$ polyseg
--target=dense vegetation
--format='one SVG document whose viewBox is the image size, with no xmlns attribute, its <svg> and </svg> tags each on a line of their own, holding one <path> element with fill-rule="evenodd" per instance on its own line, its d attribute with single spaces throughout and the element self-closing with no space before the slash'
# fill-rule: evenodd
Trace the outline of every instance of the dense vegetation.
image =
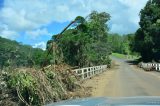
<svg viewBox="0 0 160 106">
<path fill-rule="evenodd" d="M 78 16 L 75 20 L 73 26 L 72 24 L 72 29 L 67 29 L 63 34 L 57 35 L 53 35 L 53 38 L 49 41 L 48 42 L 48 49 L 49 51 L 52 46 L 54 41 L 54 45 L 53 52 L 49 52 L 57 58 L 55 61 L 56 63 L 60 63 L 61 61 L 73 66 L 78 66 L 80 67 L 97 65 L 108 64 L 110 63 L 109 55 L 111 52 L 111 48 L 108 42 L 108 31 L 107 22 L 109 21 L 110 17 L 111 16 L 107 13 L 103 12 L 99 13 L 95 11 L 92 12 L 92 13 L 88 15 L 87 19 L 83 18 L 85 17 Z"/>
<path fill-rule="evenodd" d="M 63 64 L 59 65 L 56 65 L 44 68 L 42 72 L 42 70 L 36 70 L 33 68 L 20 68 L 14 69 L 7 71 L 0 71 L 0 106 L 42 106 L 49 103 L 67 99 L 87 96 L 90 93 L 87 93 L 87 89 L 86 89 L 82 87 L 77 83 L 78 79 L 73 73 L 69 73 L 71 72 L 71 70 L 70 66 Z"/>
<path fill-rule="evenodd" d="M 112 51 L 112 52 L 117 53 L 128 55 L 135 55 L 135 54 L 132 50 L 133 46 L 134 34 L 121 35 L 117 34 L 109 34 L 108 39 L 109 44 L 111 45 Z"/>
<path fill-rule="evenodd" d="M 46 53 L 42 50 L 37 48 L 32 48 L 32 47 L 28 45 L 24 45 L 15 41 L 14 41 L 0 37 L 0 69 L 3 69 L 5 67 L 10 67 L 14 68 L 23 66 L 28 67 L 32 67 L 34 65 L 40 66 L 41 62 L 44 60 L 45 56 Z"/>
<path fill-rule="evenodd" d="M 139 23 L 140 27 L 136 32 L 135 34 L 130 34 L 121 36 L 117 34 L 110 34 L 109 38 L 108 39 L 111 45 L 113 53 L 114 52 L 123 54 L 127 54 L 135 55 L 139 54 L 141 57 L 140 61 L 149 62 L 153 61 L 160 62 L 160 1 L 158 0 L 149 0 L 144 8 L 140 12 L 140 21 Z"/>
<path fill-rule="evenodd" d="M 88 66 L 108 64 L 110 63 L 109 54 L 111 53 L 111 49 L 110 45 L 108 41 L 108 30 L 107 23 L 111 16 L 105 12 L 99 13 L 95 11 L 89 15 L 87 19 L 83 18 L 84 17 L 78 16 L 72 23 L 72 27 L 62 32 L 64 33 L 58 35 L 54 35 L 52 39 L 47 43 L 47 49 L 48 50 L 44 51 L 40 49 L 35 49 L 30 46 L 21 44 L 15 41 L 12 41 L 4 38 L 0 38 L 0 45 L 0 55 L 1 61 L 0 59 L 1 64 L 0 64 L 3 69 L 0 73 L 0 89 L 1 93 L 0 100 L 0 105 L 43 105 L 48 103 L 71 98 L 77 97 L 81 97 L 87 96 L 86 90 L 77 83 L 78 79 L 74 74 L 71 67 L 65 64 L 66 63 L 72 66 L 84 67 Z M 47 65 L 49 66 L 45 67 L 41 70 L 42 69 L 35 69 L 35 66 L 42 66 Z M 50 65 L 47 64 L 53 64 L 55 65 Z M 15 68 L 20 67 L 22 68 Z"/>
<path fill-rule="evenodd" d="M 134 51 L 139 52 L 141 56 L 143 61 L 147 62 L 155 60 L 154 61 L 160 62 L 160 1 L 158 0 L 149 0 L 144 8 L 144 9 L 141 10 L 140 15 L 140 21 L 139 23 L 140 27 L 137 31 L 135 35 L 134 46 Z"/>
<path fill-rule="evenodd" d="M 45 64 L 46 65 L 51 63 L 53 57 L 49 55 L 46 59 L 47 52 L 37 48 L 33 48 L 30 46 L 21 44 L 15 41 L 3 38 L 0 37 L 0 68 L 1 66 L 0 75 L 0 105 L 3 106 L 40 106 L 44 105 L 48 103 L 71 98 L 81 97 L 87 96 L 86 92 L 84 92 L 85 89 L 78 84 L 76 83 L 78 79 L 73 73 L 69 73 L 71 72 L 71 67 L 65 64 L 51 66 L 43 68 L 43 70 L 39 69 L 39 67 Z"/>
</svg>

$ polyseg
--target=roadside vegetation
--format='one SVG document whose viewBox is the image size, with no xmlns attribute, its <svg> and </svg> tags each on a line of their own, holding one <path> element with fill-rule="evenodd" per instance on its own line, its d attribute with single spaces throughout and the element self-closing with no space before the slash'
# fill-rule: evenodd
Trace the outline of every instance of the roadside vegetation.
<svg viewBox="0 0 160 106">
<path fill-rule="evenodd" d="M 21 67 L 40 67 L 42 63 L 42 61 L 44 61 L 45 60 L 45 56 L 47 52 L 42 50 L 43 49 L 35 48 L 30 47 L 32 46 L 21 44 L 20 42 L 14 41 L 0 37 L 0 68 L 1 70 L 5 68 L 9 68 L 11 69 Z"/>
<path fill-rule="evenodd" d="M 112 56 L 117 57 L 117 58 L 126 59 L 126 55 L 117 53 L 112 53 L 111 57 Z"/>
<path fill-rule="evenodd" d="M 123 59 L 138 59 L 140 57 L 139 54 L 134 51 L 133 50 L 133 44 L 135 35 L 133 34 L 122 35 L 116 34 L 109 34 L 108 38 L 108 42 L 110 43 L 112 49 L 112 53 L 111 57 L 112 56 Z"/>
<path fill-rule="evenodd" d="M 71 67 L 67 65 L 63 64 L 61 65 L 57 65 L 45 67 L 43 70 L 36 70 L 33 68 L 22 68 L 11 70 L 7 70 L 9 71 L 3 70 L 0 74 L 0 92 L 1 90 L 0 97 L 0 105 L 3 106 L 34 106 L 41 106 L 45 104 L 62 100 L 80 97 L 84 97 L 89 96 L 89 92 L 87 95 L 87 89 L 86 89 L 79 84 L 78 83 L 79 79 L 73 74 L 75 73 L 71 73 Z"/>
<path fill-rule="evenodd" d="M 105 12 L 100 12 L 94 11 L 86 17 L 78 16 L 60 33 L 56 35 L 53 35 L 51 39 L 47 42 L 47 46 L 46 50 L 43 50 L 26 45 L 0 37 L 0 105 L 4 106 L 23 105 L 43 105 L 52 102 L 68 99 L 87 96 L 86 89 L 79 85 L 78 81 L 79 81 L 71 70 L 75 68 L 88 67 L 90 66 L 111 64 L 111 59 L 108 57 L 111 55 L 120 58 L 126 58 L 127 56 L 131 56 L 141 57 L 139 61 L 150 62 L 154 61 L 156 62 L 160 62 L 160 0 L 149 0 L 144 8 L 140 13 L 140 27 L 135 33 L 131 34 L 121 35 L 112 33 L 109 33 L 109 29 L 107 23 L 111 18 L 109 14 Z"/>
<path fill-rule="evenodd" d="M 108 41 L 108 30 L 107 23 L 110 19 L 110 14 L 103 12 L 99 13 L 99 12 L 94 11 L 86 18 L 79 16 L 75 18 L 71 24 L 67 27 L 61 33 L 57 35 L 53 35 L 52 39 L 48 41 L 46 51 L 36 48 L 13 41 L 4 38 L 0 38 L 0 63 L 1 67 L 0 76 L 0 105 L 6 106 L 23 105 L 29 106 L 30 105 L 43 105 L 48 103 L 62 100 L 89 96 L 88 89 L 87 89 L 79 85 L 79 80 L 76 76 L 71 70 L 75 68 L 92 66 L 99 65 L 110 64 L 111 61 L 109 57 L 111 53 L 111 46 Z"/>
<path fill-rule="evenodd" d="M 112 53 L 112 55 L 111 56 L 122 59 L 128 59 L 135 60 L 141 58 L 136 55 L 126 55 L 118 53 Z"/>
<path fill-rule="evenodd" d="M 75 19 L 70 25 L 72 28 L 67 30 L 63 33 L 57 35 L 53 35 L 52 39 L 48 41 L 47 48 L 48 52 L 49 51 L 51 50 L 50 55 L 53 55 L 51 56 L 56 57 L 55 60 L 56 64 L 60 64 L 60 63 L 64 62 L 72 66 L 84 67 L 97 65 L 110 64 L 110 61 L 109 56 L 111 53 L 111 47 L 107 39 L 108 39 L 108 28 L 107 23 L 110 19 L 110 15 L 107 13 L 103 12 L 99 13 L 95 11 L 92 12 L 92 13 L 87 16 L 87 18 L 86 18 L 79 16 L 76 18 Z M 54 48 L 52 48 L 52 45 L 54 45 Z"/>
<path fill-rule="evenodd" d="M 112 52 L 117 53 L 124 54 L 125 55 L 129 55 L 134 54 L 132 51 L 132 43 L 134 38 L 134 34 L 121 35 L 117 34 L 109 34 L 108 38 L 108 42 L 110 43 L 112 50 Z"/>
<path fill-rule="evenodd" d="M 110 35 L 108 40 L 110 40 L 112 47 L 112 49 L 113 53 L 118 53 L 126 55 L 131 55 L 140 57 L 139 61 L 146 62 L 160 62 L 160 23 L 160 1 L 158 0 L 149 0 L 146 5 L 140 12 L 140 21 L 139 23 L 140 27 L 134 34 L 130 34 L 121 36 L 117 34 L 112 34 Z M 124 57 L 122 56 L 117 54 L 112 54 L 119 57 Z"/>
<path fill-rule="evenodd" d="M 133 45 L 133 51 L 135 51 L 141 55 L 141 61 L 148 62 L 153 62 L 151 61 L 160 62 L 160 1 L 158 0 L 149 0 L 144 8 L 140 12 L 140 21 L 139 23 L 140 27 L 135 34 Z"/>
</svg>

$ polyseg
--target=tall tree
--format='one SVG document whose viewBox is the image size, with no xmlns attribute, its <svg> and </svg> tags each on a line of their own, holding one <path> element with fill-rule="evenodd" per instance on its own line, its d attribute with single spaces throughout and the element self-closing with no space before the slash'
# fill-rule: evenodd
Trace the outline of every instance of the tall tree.
<svg viewBox="0 0 160 106">
<path fill-rule="evenodd" d="M 106 23 L 110 18 L 109 14 L 105 13 L 106 12 L 99 13 L 95 11 L 93 11 L 87 18 L 87 19 L 80 16 L 76 17 L 75 21 L 73 21 L 64 29 L 60 35 L 53 36 L 53 39 L 52 39 L 56 44 L 58 48 L 56 49 L 61 51 L 63 55 L 63 61 L 73 66 L 77 66 L 81 67 L 94 65 L 105 64 L 108 59 L 108 57 L 107 57 L 110 51 L 107 43 L 107 36 L 108 28 Z M 73 26 L 72 29 L 68 29 L 68 28 L 71 24 Z M 99 51 L 102 50 L 104 51 Z"/>
<path fill-rule="evenodd" d="M 160 59 L 160 27 L 160 1 L 158 0 L 149 0 L 144 8 L 144 9 L 141 10 L 140 15 L 140 29 L 137 30 L 135 38 L 135 43 L 134 49 L 141 54 L 143 61 L 153 61 L 151 60 L 159 61 Z"/>
</svg>

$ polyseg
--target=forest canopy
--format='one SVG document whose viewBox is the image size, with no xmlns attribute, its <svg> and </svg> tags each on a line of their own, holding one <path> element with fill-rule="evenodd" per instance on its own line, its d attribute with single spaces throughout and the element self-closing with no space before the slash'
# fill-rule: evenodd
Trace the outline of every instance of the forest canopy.
<svg viewBox="0 0 160 106">
<path fill-rule="evenodd" d="M 160 1 L 158 0 L 149 0 L 144 8 L 140 12 L 140 21 L 139 23 L 140 27 L 137 31 L 135 35 L 134 44 L 134 51 L 139 52 L 141 56 L 143 61 L 148 62 L 153 60 L 159 62 L 160 60 Z"/>
<path fill-rule="evenodd" d="M 98 65 L 106 64 L 110 63 L 109 55 L 111 52 L 111 48 L 109 44 L 108 43 L 108 28 L 107 23 L 110 19 L 110 15 L 109 14 L 105 12 L 100 12 L 94 11 L 90 14 L 89 14 L 87 18 L 81 17 L 83 16 L 79 16 L 73 21 L 72 28 L 74 25 L 74 28 L 67 29 L 64 33 L 57 35 L 53 35 L 52 39 L 49 41 L 48 42 L 48 51 L 52 46 L 51 47 L 53 41 L 54 43 L 54 45 L 58 47 L 57 48 L 58 49 L 54 50 L 55 48 L 53 48 L 53 52 L 50 54 L 52 54 L 56 55 L 56 60 L 54 60 L 58 63 L 61 61 L 63 61 L 70 65 L 74 66 L 78 66 L 80 67 Z M 55 54 L 53 53 L 55 51 Z"/>
<path fill-rule="evenodd" d="M 20 67 L 24 66 L 25 67 L 39 66 L 41 64 L 45 57 L 46 52 L 38 48 L 32 48 L 32 47 L 28 45 L 24 45 L 20 43 L 19 43 L 16 41 L 14 41 L 0 37 L 0 69 L 3 69 L 5 67 L 11 67 L 13 68 Z"/>
</svg>

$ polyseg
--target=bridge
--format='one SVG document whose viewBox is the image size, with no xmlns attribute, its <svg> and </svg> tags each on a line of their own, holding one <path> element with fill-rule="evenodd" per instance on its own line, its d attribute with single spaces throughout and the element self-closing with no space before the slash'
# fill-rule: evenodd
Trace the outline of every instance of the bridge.
<svg viewBox="0 0 160 106">
<path fill-rule="evenodd" d="M 154 68 L 158 71 L 154 71 L 148 72 L 141 68 L 137 67 L 137 65 L 128 60 L 116 58 L 117 57 L 112 57 L 113 62 L 115 63 L 113 68 L 109 68 L 106 66 L 101 66 L 89 67 L 78 69 L 72 70 L 83 80 L 84 80 L 82 84 L 83 86 L 92 88 L 92 97 L 98 97 L 107 96 L 111 97 L 138 96 L 160 96 L 160 71 L 160 64 L 156 63 L 152 64 L 153 63 L 144 63 L 143 66 L 147 66 L 148 67 L 150 66 Z M 87 78 L 93 77 L 90 79 Z M 88 79 L 88 80 L 86 80 L 84 79 Z"/>
<path fill-rule="evenodd" d="M 105 71 L 107 70 L 107 65 L 100 65 L 100 66 L 86 67 L 87 68 L 76 69 L 72 71 L 75 72 L 78 77 L 82 80 L 90 78 Z"/>
<path fill-rule="evenodd" d="M 89 67 L 81 68 L 73 70 L 74 73 L 82 80 L 84 80 L 95 76 L 96 75 L 100 74 L 108 70 L 106 69 L 108 68 L 107 65 L 99 65 L 101 66 L 97 66 Z M 154 71 L 152 70 L 159 71 L 160 71 L 160 63 L 142 63 L 140 66 L 140 68 L 143 68 L 145 70 L 149 70 L 152 71 L 150 70 Z"/>
<path fill-rule="evenodd" d="M 149 70 L 153 70 L 160 71 L 160 63 L 141 63 L 140 67 L 146 70 L 149 69 Z"/>
</svg>

